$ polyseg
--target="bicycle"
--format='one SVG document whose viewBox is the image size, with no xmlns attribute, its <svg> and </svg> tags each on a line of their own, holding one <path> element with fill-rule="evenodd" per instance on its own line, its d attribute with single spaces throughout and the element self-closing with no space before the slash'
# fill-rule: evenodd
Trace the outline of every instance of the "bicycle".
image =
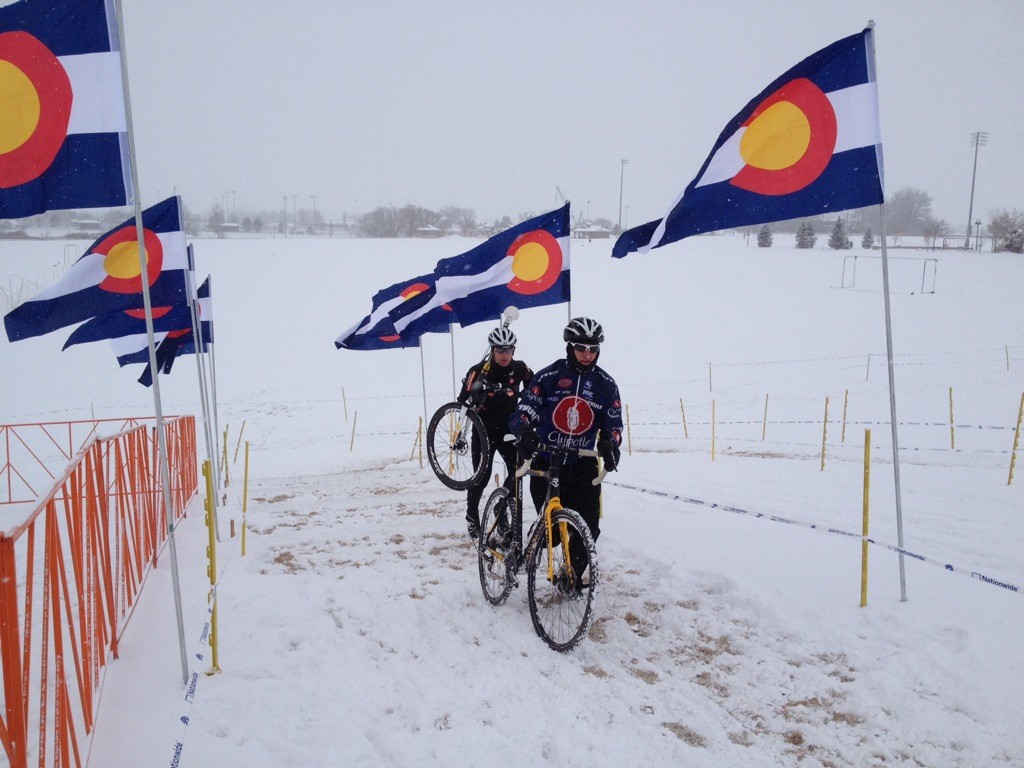
<svg viewBox="0 0 1024 768">
<path fill-rule="evenodd" d="M 483 460 L 491 451 L 490 441 L 479 412 L 488 393 L 499 391 L 502 386 L 478 380 L 472 384 L 469 400 L 448 402 L 437 409 L 430 420 L 427 430 L 427 454 L 431 468 L 442 483 L 451 489 L 463 491 L 480 482 L 486 470 L 487 462 Z"/>
<path fill-rule="evenodd" d="M 537 449 L 551 454 L 550 468 L 543 470 L 532 469 L 532 458 L 524 463 L 517 472 L 515 499 L 504 486 L 497 489 L 488 497 L 481 519 L 478 558 L 480 580 L 485 599 L 494 606 L 503 604 L 518 584 L 517 575 L 523 564 L 527 565 L 528 599 L 532 623 L 537 634 L 554 650 L 566 652 L 576 647 L 586 635 L 593 617 L 593 606 L 599 575 L 596 547 L 588 525 L 577 511 L 562 506 L 558 493 L 561 460 L 568 453 L 597 457 L 597 451 L 584 449 L 574 450 L 543 444 Z M 548 490 L 543 510 L 533 522 L 523 544 L 522 478 L 528 474 L 548 479 Z M 603 467 L 593 484 L 598 485 L 606 475 Z"/>
<path fill-rule="evenodd" d="M 427 428 L 427 452 L 430 465 L 435 474 L 442 483 L 453 490 L 463 491 L 480 482 L 486 470 L 487 464 L 483 457 L 490 455 L 490 442 L 479 412 L 488 393 L 499 391 L 502 386 L 489 384 L 479 379 L 472 384 L 468 402 L 453 401 L 443 405 L 432 415 Z M 507 328 L 519 315 L 517 307 L 509 306 L 501 314 L 501 327 Z"/>
</svg>

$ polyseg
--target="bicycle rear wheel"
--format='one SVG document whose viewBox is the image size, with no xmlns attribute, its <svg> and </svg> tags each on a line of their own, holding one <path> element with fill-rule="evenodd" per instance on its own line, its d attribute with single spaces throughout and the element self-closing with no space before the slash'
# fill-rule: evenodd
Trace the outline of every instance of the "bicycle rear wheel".
<svg viewBox="0 0 1024 768">
<path fill-rule="evenodd" d="M 487 501 L 481 517 L 480 532 L 480 539 L 478 543 L 478 560 L 480 581 L 485 600 L 494 605 L 501 605 L 508 599 L 514 585 L 514 573 L 509 573 L 510 557 L 513 541 L 512 521 L 513 517 L 509 491 L 503 486 L 493 491 Z"/>
<path fill-rule="evenodd" d="M 586 635 L 593 617 L 593 603 L 599 575 L 596 547 L 588 526 L 576 511 L 562 508 L 553 514 L 552 544 L 549 548 L 546 529 L 543 524 L 538 527 L 528 561 L 528 594 L 531 617 L 536 632 L 552 649 L 562 652 L 572 650 Z M 563 542 L 571 542 L 574 555 L 571 565 Z"/>
<path fill-rule="evenodd" d="M 486 466 L 485 456 L 489 455 L 490 448 L 487 433 L 482 421 L 475 412 L 455 401 L 442 406 L 433 414 L 427 429 L 427 454 L 432 470 L 443 484 L 455 490 L 466 490 L 481 480 Z M 474 439 L 479 446 L 479 451 L 472 451 Z"/>
</svg>

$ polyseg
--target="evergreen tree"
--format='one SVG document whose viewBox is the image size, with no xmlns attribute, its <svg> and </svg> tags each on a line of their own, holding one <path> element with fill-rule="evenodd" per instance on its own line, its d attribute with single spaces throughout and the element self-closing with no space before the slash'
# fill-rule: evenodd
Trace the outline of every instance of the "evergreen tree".
<svg viewBox="0 0 1024 768">
<path fill-rule="evenodd" d="M 865 232 L 862 239 L 861 244 L 862 248 L 866 250 L 870 250 L 873 246 L 874 242 L 872 231 L 870 227 L 868 227 Z"/>
<path fill-rule="evenodd" d="M 773 243 L 773 235 L 772 231 L 768 225 L 764 224 L 759 231 L 757 235 L 757 246 L 763 248 L 771 247 Z"/>
<path fill-rule="evenodd" d="M 796 248 L 807 249 L 813 248 L 816 242 L 816 235 L 812 223 L 806 220 L 800 224 L 796 234 Z"/>
<path fill-rule="evenodd" d="M 849 246 L 849 240 L 846 233 L 842 218 L 841 217 L 836 220 L 831 232 L 828 243 L 829 247 L 834 250 L 846 250 Z"/>
</svg>

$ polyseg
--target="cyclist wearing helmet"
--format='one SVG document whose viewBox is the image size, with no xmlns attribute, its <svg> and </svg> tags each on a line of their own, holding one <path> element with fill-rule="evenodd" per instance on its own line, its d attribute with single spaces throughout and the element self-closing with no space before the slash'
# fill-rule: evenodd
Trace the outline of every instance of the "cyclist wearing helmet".
<svg viewBox="0 0 1024 768">
<path fill-rule="evenodd" d="M 475 539 L 479 530 L 479 503 L 490 476 L 494 452 L 498 452 L 506 464 L 507 474 L 505 485 L 513 493 L 516 462 L 516 448 L 513 443 L 505 441 L 510 416 L 514 412 L 521 391 L 533 377 L 533 372 L 524 362 L 513 359 L 517 338 L 509 328 L 500 326 L 491 331 L 488 337 L 490 348 L 487 358 L 470 368 L 464 380 L 459 398 L 460 402 L 467 402 L 472 398 L 474 384 L 481 381 L 490 386 L 498 385 L 498 390 L 488 389 L 478 413 L 486 429 L 491 448 L 490 455 L 484 457 L 487 467 L 478 485 L 468 488 L 466 517 L 468 533 Z M 475 465 L 481 449 L 474 436 L 471 448 Z"/>
<path fill-rule="evenodd" d="M 563 338 L 566 343 L 566 356 L 538 372 L 524 392 L 509 425 L 524 458 L 532 456 L 540 442 L 580 449 L 598 449 L 608 472 L 616 469 L 620 454 L 621 432 L 623 426 L 619 391 L 615 380 L 596 364 L 604 337 L 602 326 L 593 319 L 577 316 L 564 329 Z M 563 505 L 578 511 L 588 525 L 596 542 L 600 531 L 600 487 L 591 484 L 598 474 L 597 459 L 568 453 L 561 468 L 559 493 Z M 545 479 L 533 477 L 531 481 L 531 495 L 539 512 L 545 500 L 547 485 Z M 542 452 L 534 459 L 534 467 L 544 469 L 551 458 Z"/>
</svg>

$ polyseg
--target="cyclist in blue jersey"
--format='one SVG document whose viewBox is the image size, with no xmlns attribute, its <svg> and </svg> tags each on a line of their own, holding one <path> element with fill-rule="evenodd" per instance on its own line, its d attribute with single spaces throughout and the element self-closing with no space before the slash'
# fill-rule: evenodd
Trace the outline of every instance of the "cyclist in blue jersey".
<svg viewBox="0 0 1024 768">
<path fill-rule="evenodd" d="M 576 317 L 569 322 L 562 333 L 566 345 L 566 356 L 538 372 L 524 391 L 509 423 L 510 431 L 516 436 L 521 456 L 532 457 L 541 443 L 562 447 L 597 450 L 608 472 L 618 467 L 623 423 L 620 396 L 617 384 L 609 374 L 596 364 L 604 338 L 603 327 L 590 317 Z M 597 459 L 583 456 L 567 453 L 561 466 L 559 495 L 563 505 L 579 512 L 589 527 L 596 542 L 600 532 L 601 487 L 591 484 L 598 474 Z M 547 480 L 532 476 L 529 490 L 539 512 L 547 495 Z M 543 451 L 534 458 L 533 466 L 540 470 L 549 466 L 550 456 Z"/>
</svg>

